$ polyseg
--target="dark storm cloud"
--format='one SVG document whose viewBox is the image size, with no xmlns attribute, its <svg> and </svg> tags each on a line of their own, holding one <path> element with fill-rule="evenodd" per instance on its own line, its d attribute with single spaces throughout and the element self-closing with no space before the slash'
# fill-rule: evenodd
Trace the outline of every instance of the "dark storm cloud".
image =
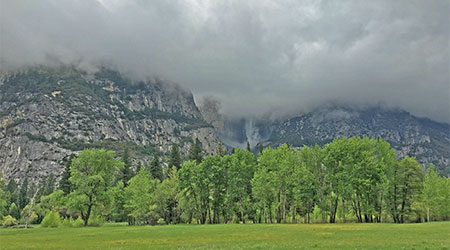
<svg viewBox="0 0 450 250">
<path fill-rule="evenodd" d="M 111 62 L 123 71 L 138 77 L 156 75 L 176 82 L 191 89 L 197 98 L 213 95 L 222 101 L 222 112 L 233 116 L 272 114 L 276 116 L 294 112 L 303 112 L 329 102 L 345 103 L 358 106 L 378 104 L 406 109 L 414 114 L 442 121 L 449 121 L 449 4 L 448 0 L 416 1 L 232 1 L 106 1 L 49 1 L 25 1 L 1 0 L 0 33 L 1 70 L 16 69 L 25 65 L 58 61 L 66 63 L 77 63 L 87 68 L 98 62 Z"/>
</svg>

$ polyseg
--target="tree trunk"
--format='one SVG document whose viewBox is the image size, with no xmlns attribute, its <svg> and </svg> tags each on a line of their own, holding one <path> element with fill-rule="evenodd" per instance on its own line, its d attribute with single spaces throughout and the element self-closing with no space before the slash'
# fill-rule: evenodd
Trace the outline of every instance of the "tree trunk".
<svg viewBox="0 0 450 250">
<path fill-rule="evenodd" d="M 243 223 L 244 224 L 245 224 L 244 211 L 244 207 L 242 195 L 240 197 L 240 201 L 241 215 L 241 219 Z"/>
<path fill-rule="evenodd" d="M 86 214 L 83 219 L 84 221 L 84 226 L 88 226 L 88 221 L 90 216 L 92 205 L 89 205 Z"/>
<path fill-rule="evenodd" d="M 296 210 L 295 205 L 292 210 L 293 211 L 292 218 L 292 223 L 295 224 L 296 224 Z"/>
<path fill-rule="evenodd" d="M 346 223 L 346 216 L 345 218 L 346 214 L 345 207 L 345 201 L 343 197 L 342 200 L 342 208 L 343 218 L 343 222 Z"/>
</svg>

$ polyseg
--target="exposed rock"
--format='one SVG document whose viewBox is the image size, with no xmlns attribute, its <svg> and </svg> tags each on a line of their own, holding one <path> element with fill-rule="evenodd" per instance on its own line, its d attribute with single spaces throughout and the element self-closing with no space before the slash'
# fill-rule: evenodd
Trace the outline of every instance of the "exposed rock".
<svg viewBox="0 0 450 250">
<path fill-rule="evenodd" d="M 56 69 L 34 69 L 14 74 L 5 74 L 0 80 L 4 83 L 0 87 L 0 169 L 7 180 L 12 178 L 22 180 L 26 175 L 32 182 L 54 173 L 58 180 L 64 168 L 64 160 L 69 155 L 74 154 L 87 147 L 102 147 L 120 152 L 126 147 L 132 152 L 132 156 L 139 161 L 149 161 L 155 152 L 163 155 L 170 150 L 170 146 L 175 143 L 180 145 L 181 152 L 186 153 L 192 141 L 198 138 L 202 143 L 206 154 L 215 154 L 221 143 L 215 134 L 213 129 L 203 118 L 194 102 L 192 94 L 173 84 L 168 84 L 156 79 L 146 82 L 133 83 L 116 72 L 104 69 L 92 76 L 70 67 Z"/>
</svg>

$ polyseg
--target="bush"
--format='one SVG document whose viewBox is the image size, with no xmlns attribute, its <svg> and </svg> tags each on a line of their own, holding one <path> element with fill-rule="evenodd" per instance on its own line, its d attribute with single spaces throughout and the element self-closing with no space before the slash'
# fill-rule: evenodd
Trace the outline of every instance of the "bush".
<svg viewBox="0 0 450 250">
<path fill-rule="evenodd" d="M 66 218 L 62 220 L 62 226 L 67 227 L 72 227 L 73 225 L 74 220 L 70 217 L 68 218 Z"/>
<path fill-rule="evenodd" d="M 16 219 L 10 215 L 3 217 L 3 221 L 2 223 L 3 227 L 9 227 L 17 225 L 18 223 L 17 219 Z"/>
<path fill-rule="evenodd" d="M 88 224 L 90 226 L 100 226 L 105 222 L 103 218 L 99 216 L 93 216 L 89 219 Z"/>
<path fill-rule="evenodd" d="M 61 220 L 58 213 L 53 211 L 50 211 L 44 218 L 41 223 L 41 226 L 44 227 L 60 227 L 62 224 Z"/>
<path fill-rule="evenodd" d="M 73 221 L 72 226 L 75 227 L 82 227 L 84 225 L 84 221 L 82 219 L 80 215 L 76 220 Z"/>
</svg>

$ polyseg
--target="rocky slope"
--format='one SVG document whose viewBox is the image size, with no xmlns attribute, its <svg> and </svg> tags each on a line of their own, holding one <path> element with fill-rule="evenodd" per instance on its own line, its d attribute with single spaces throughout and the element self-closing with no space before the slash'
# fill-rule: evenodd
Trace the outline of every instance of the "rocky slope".
<svg viewBox="0 0 450 250">
<path fill-rule="evenodd" d="M 225 125 L 216 129 L 222 140 L 229 145 L 242 147 L 248 140 L 254 148 L 258 144 L 277 146 L 284 143 L 297 147 L 316 144 L 323 145 L 338 137 L 367 136 L 376 138 L 381 137 L 390 143 L 400 158 L 407 155 L 413 156 L 426 168 L 431 163 L 435 164 L 440 173 L 445 176 L 450 175 L 450 125 L 416 117 L 404 111 L 379 108 L 369 108 L 359 109 L 343 107 L 324 107 L 306 114 L 296 116 L 279 121 L 259 120 L 255 121 L 241 120 L 224 123 Z"/>
<path fill-rule="evenodd" d="M 95 73 L 89 74 L 71 67 L 62 67 L 57 69 L 35 68 L 20 72 L 0 75 L 0 168 L 6 179 L 14 178 L 20 183 L 26 175 L 32 180 L 37 180 L 52 174 L 59 178 L 68 155 L 74 154 L 86 147 L 102 147 L 120 152 L 126 147 L 130 150 L 133 158 L 148 161 L 154 152 L 164 155 L 173 143 L 179 144 L 182 152 L 186 153 L 193 139 L 198 138 L 202 143 L 206 153 L 210 154 L 215 153 L 221 143 L 209 124 L 205 122 L 194 101 L 192 94 L 173 84 L 166 83 L 156 79 L 145 82 L 133 83 L 115 71 L 103 69 Z"/>
</svg>

